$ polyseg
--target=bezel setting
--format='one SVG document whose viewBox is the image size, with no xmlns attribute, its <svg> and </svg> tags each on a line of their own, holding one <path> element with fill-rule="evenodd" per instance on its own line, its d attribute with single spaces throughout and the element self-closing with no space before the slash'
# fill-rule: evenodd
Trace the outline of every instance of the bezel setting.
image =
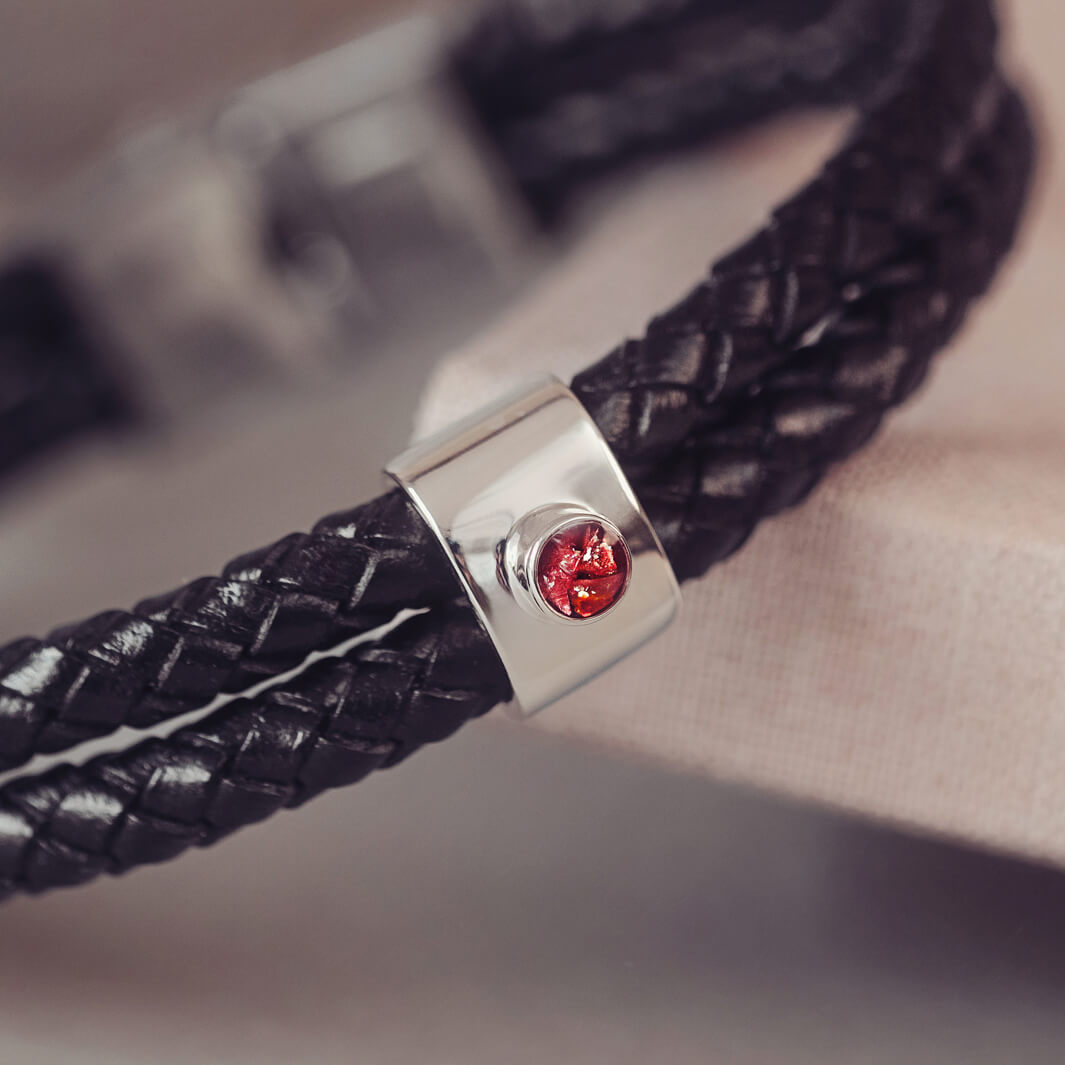
<svg viewBox="0 0 1065 1065">
<path fill-rule="evenodd" d="M 530 612 L 564 625 L 589 624 L 601 620 L 617 607 L 628 587 L 632 569 L 631 555 L 624 536 L 614 523 L 602 515 L 574 505 L 549 504 L 527 513 L 513 526 L 504 544 L 501 579 L 521 605 Z M 553 540 L 571 530 L 589 527 L 598 526 L 606 533 L 613 549 L 620 549 L 621 557 L 618 567 L 623 582 L 607 605 L 587 615 L 576 612 L 566 614 L 549 598 L 543 586 L 542 563 L 545 551 Z"/>
</svg>

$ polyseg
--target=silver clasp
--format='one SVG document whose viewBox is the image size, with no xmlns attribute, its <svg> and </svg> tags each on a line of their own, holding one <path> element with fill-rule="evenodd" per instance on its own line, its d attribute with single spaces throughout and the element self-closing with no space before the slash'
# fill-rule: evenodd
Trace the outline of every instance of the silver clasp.
<svg viewBox="0 0 1065 1065">
<path fill-rule="evenodd" d="M 222 103 L 179 124 L 149 129 L 69 185 L 47 206 L 48 242 L 70 262 L 128 361 L 146 406 L 173 414 L 197 408 L 228 392 L 246 394 L 260 383 L 314 380 L 381 351 L 455 338 L 512 291 L 534 258 L 533 231 L 519 198 L 469 119 L 448 75 L 444 35 L 436 20 L 422 15 L 383 29 L 247 86 Z"/>
<path fill-rule="evenodd" d="M 249 174 L 261 192 L 277 264 L 287 277 L 341 316 L 356 337 L 370 331 L 389 333 L 476 300 L 514 273 L 527 248 L 530 229 L 518 197 L 476 131 L 450 81 L 445 61 L 446 43 L 438 21 L 422 15 L 385 28 L 247 87 L 223 108 L 214 125 L 215 144 Z"/>
</svg>

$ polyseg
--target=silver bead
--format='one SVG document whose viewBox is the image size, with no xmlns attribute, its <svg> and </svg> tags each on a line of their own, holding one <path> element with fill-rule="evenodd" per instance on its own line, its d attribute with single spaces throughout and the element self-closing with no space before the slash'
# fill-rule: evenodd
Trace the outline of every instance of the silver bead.
<svg viewBox="0 0 1065 1065">
<path fill-rule="evenodd" d="M 596 425 L 567 387 L 550 377 L 526 387 L 408 450 L 387 467 L 439 538 L 508 672 L 518 710 L 533 713 L 578 687 L 658 634 L 674 618 L 680 602 L 679 587 L 656 535 Z"/>
</svg>

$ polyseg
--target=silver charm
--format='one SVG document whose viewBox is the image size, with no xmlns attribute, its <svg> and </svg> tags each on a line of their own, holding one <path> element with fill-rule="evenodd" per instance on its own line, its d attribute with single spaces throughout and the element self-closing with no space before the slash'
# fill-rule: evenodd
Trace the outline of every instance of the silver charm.
<svg viewBox="0 0 1065 1065">
<path fill-rule="evenodd" d="M 657 537 L 604 439 L 582 405 L 562 383 L 551 377 L 519 391 L 408 450 L 386 468 L 388 473 L 405 489 L 443 545 L 508 671 L 516 705 L 524 715 L 535 712 L 576 688 L 652 638 L 669 624 L 680 605 L 679 587 Z"/>
</svg>

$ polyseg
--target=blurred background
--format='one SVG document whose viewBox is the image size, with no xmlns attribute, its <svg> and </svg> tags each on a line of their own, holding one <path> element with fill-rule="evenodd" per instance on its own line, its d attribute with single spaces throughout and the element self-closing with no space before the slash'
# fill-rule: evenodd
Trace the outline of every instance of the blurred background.
<svg viewBox="0 0 1065 1065">
<path fill-rule="evenodd" d="M 1065 873 L 919 838 L 554 738 L 495 719 L 385 774 L 172 864 L 0 909 L 0 1058 L 5 1065 L 189 1065 L 322 1063 L 500 1065 L 623 1063 L 817 1065 L 1060 1063 L 1065 1053 Z M 200 189 L 190 255 L 219 240 L 227 270 L 182 298 L 207 312 L 219 284 L 244 293 L 247 313 L 225 331 L 205 312 L 201 348 L 237 360 L 212 380 L 165 357 L 188 336 L 141 313 L 153 290 L 121 287 L 104 323 L 88 313 L 90 343 L 121 334 L 117 347 L 163 353 L 134 367 L 144 407 L 127 419 L 128 396 L 102 393 L 92 411 L 115 411 L 115 432 L 95 433 L 11 473 L 0 495 L 0 588 L 5 639 L 136 598 L 213 569 L 228 557 L 377 491 L 379 466 L 407 442 L 421 390 L 438 358 L 463 337 L 439 317 L 375 336 L 339 374 L 320 323 L 340 314 L 361 333 L 394 295 L 385 261 L 402 235 L 357 230 L 382 255 L 366 268 L 319 242 L 277 244 L 294 281 L 283 289 L 230 251 L 246 238 L 198 156 L 175 152 L 190 128 L 222 137 L 239 181 L 277 161 L 259 111 L 221 106 L 247 85 L 411 10 L 387 0 L 223 0 L 0 3 L 0 230 L 10 247 L 39 254 L 27 233 L 77 231 L 84 280 L 75 294 L 31 287 L 34 299 L 70 298 L 76 310 L 134 266 L 163 282 L 181 272 L 174 260 L 145 262 L 151 201 L 161 173 L 175 179 L 167 232 L 185 231 L 188 187 Z M 475 276 L 483 259 L 500 268 L 495 289 L 453 295 L 481 322 L 534 287 L 547 255 L 523 219 L 507 224 L 507 191 L 477 184 L 474 210 L 458 193 L 441 208 L 473 236 L 440 260 L 445 275 Z M 1065 81 L 1057 53 L 1065 17 L 1050 0 L 1005 4 L 1011 53 L 1035 86 L 1045 128 L 1041 182 L 1021 257 L 1061 248 L 1055 139 L 1065 126 Z M 739 145 L 747 162 L 761 160 L 756 194 L 768 206 L 822 158 L 840 125 L 829 118 L 747 134 Z M 625 214 L 625 189 L 589 206 L 555 255 Z M 1030 343 L 1059 345 L 1060 310 L 1038 324 L 1018 321 Z M 246 359 L 268 363 L 253 397 L 226 389 L 227 374 L 244 379 Z M 658 305 L 632 308 L 635 329 Z M 417 34 L 395 46 L 419 55 Z M 373 220 L 379 200 L 358 203 Z"/>
</svg>

